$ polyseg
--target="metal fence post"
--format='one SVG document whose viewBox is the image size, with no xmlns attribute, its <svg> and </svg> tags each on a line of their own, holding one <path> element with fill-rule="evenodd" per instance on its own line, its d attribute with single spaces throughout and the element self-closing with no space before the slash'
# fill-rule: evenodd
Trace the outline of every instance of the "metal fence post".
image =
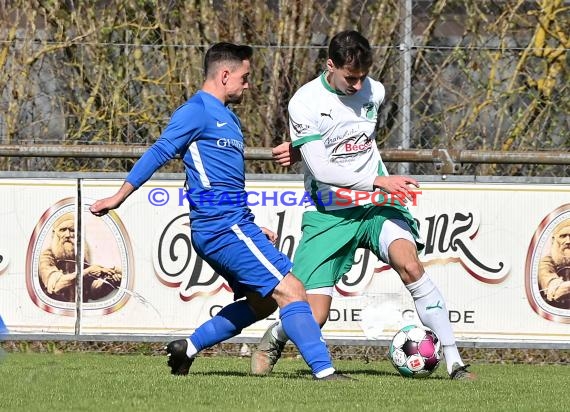
<svg viewBox="0 0 570 412">
<path fill-rule="evenodd" d="M 399 144 L 399 148 L 406 149 L 410 149 L 410 125 L 411 119 L 410 115 L 411 95 L 411 59 L 412 35 L 412 0 L 403 0 L 400 4 L 400 21 L 401 41 L 399 47 L 401 55 L 400 64 L 401 72 L 399 88 L 399 110 L 398 114 L 400 135 Z M 409 175 L 410 167 L 409 163 L 400 163 L 397 168 L 398 174 Z"/>
</svg>

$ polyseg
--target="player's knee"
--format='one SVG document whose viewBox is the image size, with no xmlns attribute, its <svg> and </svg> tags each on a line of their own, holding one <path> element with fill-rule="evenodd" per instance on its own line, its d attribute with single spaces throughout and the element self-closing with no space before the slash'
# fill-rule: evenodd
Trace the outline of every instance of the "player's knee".
<svg viewBox="0 0 570 412">
<path fill-rule="evenodd" d="M 292 276 L 289 280 L 289 284 L 287 289 L 288 293 L 288 296 L 291 301 L 307 301 L 306 291 L 303 285 L 296 277 Z"/>
<path fill-rule="evenodd" d="M 423 266 L 419 260 L 414 260 L 409 262 L 408 262 L 403 265 L 398 272 L 403 282 L 407 284 L 415 282 L 421 278 L 425 272 Z"/>
<path fill-rule="evenodd" d="M 282 307 L 290 303 L 297 301 L 307 301 L 307 298 L 304 286 L 294 275 L 290 274 L 286 275 L 274 291 L 273 296 L 279 306 Z"/>
</svg>

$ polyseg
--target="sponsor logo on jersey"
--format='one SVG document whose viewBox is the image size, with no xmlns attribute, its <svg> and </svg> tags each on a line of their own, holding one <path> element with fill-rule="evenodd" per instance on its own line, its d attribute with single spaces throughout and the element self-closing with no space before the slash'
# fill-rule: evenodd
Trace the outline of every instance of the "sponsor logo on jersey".
<svg viewBox="0 0 570 412">
<path fill-rule="evenodd" d="M 376 113 L 374 103 L 370 102 L 368 102 L 362 105 L 362 116 L 369 120 L 375 120 L 377 116 L 377 111 Z"/>
<path fill-rule="evenodd" d="M 347 157 L 351 157 L 359 155 L 367 152 L 371 150 L 373 141 L 364 133 L 359 134 L 361 135 L 350 137 L 339 142 L 334 148 L 332 152 L 332 158 Z"/>
<path fill-rule="evenodd" d="M 230 147 L 234 147 L 242 151 L 244 150 L 244 143 L 241 141 L 235 139 L 221 138 L 219 139 L 218 139 L 216 143 L 218 147 L 224 147 L 222 148 Z"/>
<path fill-rule="evenodd" d="M 290 120 L 291 126 L 292 126 L 294 130 L 297 135 L 301 135 L 301 134 L 309 129 L 309 126 L 298 123 L 291 119 Z"/>
</svg>

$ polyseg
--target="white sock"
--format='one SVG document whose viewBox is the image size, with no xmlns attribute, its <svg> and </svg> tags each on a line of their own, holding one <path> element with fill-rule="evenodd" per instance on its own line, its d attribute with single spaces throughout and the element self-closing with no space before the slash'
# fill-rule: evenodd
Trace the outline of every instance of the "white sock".
<svg viewBox="0 0 570 412">
<path fill-rule="evenodd" d="M 442 345 L 448 372 L 451 372 L 452 365 L 455 363 L 463 364 L 457 348 L 447 308 L 443 297 L 440 292 L 427 273 L 423 273 L 425 274 L 416 282 L 406 285 L 413 299 L 419 319 L 427 327 L 433 330 L 439 338 Z"/>
<path fill-rule="evenodd" d="M 451 374 L 453 365 L 455 363 L 459 363 L 462 367 L 464 364 L 460 356 L 458 349 L 456 345 L 451 345 L 447 346 L 443 345 L 443 352 L 446 363 L 446 367 L 449 374 Z"/>
<path fill-rule="evenodd" d="M 334 374 L 335 370 L 335 369 L 331 367 L 332 368 L 328 368 L 321 371 L 316 374 L 315 373 L 315 377 L 319 379 Z"/>
<path fill-rule="evenodd" d="M 274 338 L 281 342 L 287 342 L 289 339 L 282 326 L 282 324 L 280 320 L 279 322 L 272 330 L 272 334 Z"/>
<path fill-rule="evenodd" d="M 196 355 L 198 352 L 197 350 L 189 338 L 186 338 L 187 344 L 187 348 L 186 355 L 190 358 Z"/>
</svg>

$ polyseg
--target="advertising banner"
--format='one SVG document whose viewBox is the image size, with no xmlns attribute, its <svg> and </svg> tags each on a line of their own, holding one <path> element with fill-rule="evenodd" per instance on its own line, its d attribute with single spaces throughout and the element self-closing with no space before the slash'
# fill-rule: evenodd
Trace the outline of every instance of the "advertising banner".
<svg viewBox="0 0 570 412">
<path fill-rule="evenodd" d="M 74 246 L 74 232 L 76 209 L 77 179 L 44 180 L 40 179 L 1 179 L 0 184 L 0 225 L 2 232 L 0 239 L 0 315 L 10 331 L 40 333 L 74 333 L 76 321 L 75 286 L 76 270 Z M 67 272 L 67 276 L 60 276 L 53 256 L 57 256 L 58 264 Z"/>
<path fill-rule="evenodd" d="M 10 333 L 76 333 L 86 335 L 186 335 L 234 299 L 228 283 L 196 254 L 190 240 L 189 204 L 181 180 L 151 180 L 130 196 L 120 208 L 103 217 L 94 217 L 87 209 L 97 199 L 114 194 L 123 181 L 98 179 L 62 180 L 5 179 L 0 182 L 3 234 L 0 245 L 0 313 Z M 419 225 L 424 247 L 419 258 L 442 293 L 458 340 L 470 342 L 568 342 L 570 331 L 570 187 L 561 184 L 423 183 L 408 206 Z M 401 326 L 418 322 L 412 299 L 396 273 L 370 250 L 358 249 L 353 267 L 336 286 L 330 318 L 323 330 L 327 339 L 366 341 L 390 339 Z M 301 181 L 248 181 L 247 200 L 256 217 L 256 223 L 278 233 L 276 247 L 293 259 L 301 237 L 302 202 L 307 198 Z M 240 336 L 257 340 L 278 313 L 245 329 Z M 394 199 L 378 197 L 371 200 L 379 207 Z"/>
</svg>

